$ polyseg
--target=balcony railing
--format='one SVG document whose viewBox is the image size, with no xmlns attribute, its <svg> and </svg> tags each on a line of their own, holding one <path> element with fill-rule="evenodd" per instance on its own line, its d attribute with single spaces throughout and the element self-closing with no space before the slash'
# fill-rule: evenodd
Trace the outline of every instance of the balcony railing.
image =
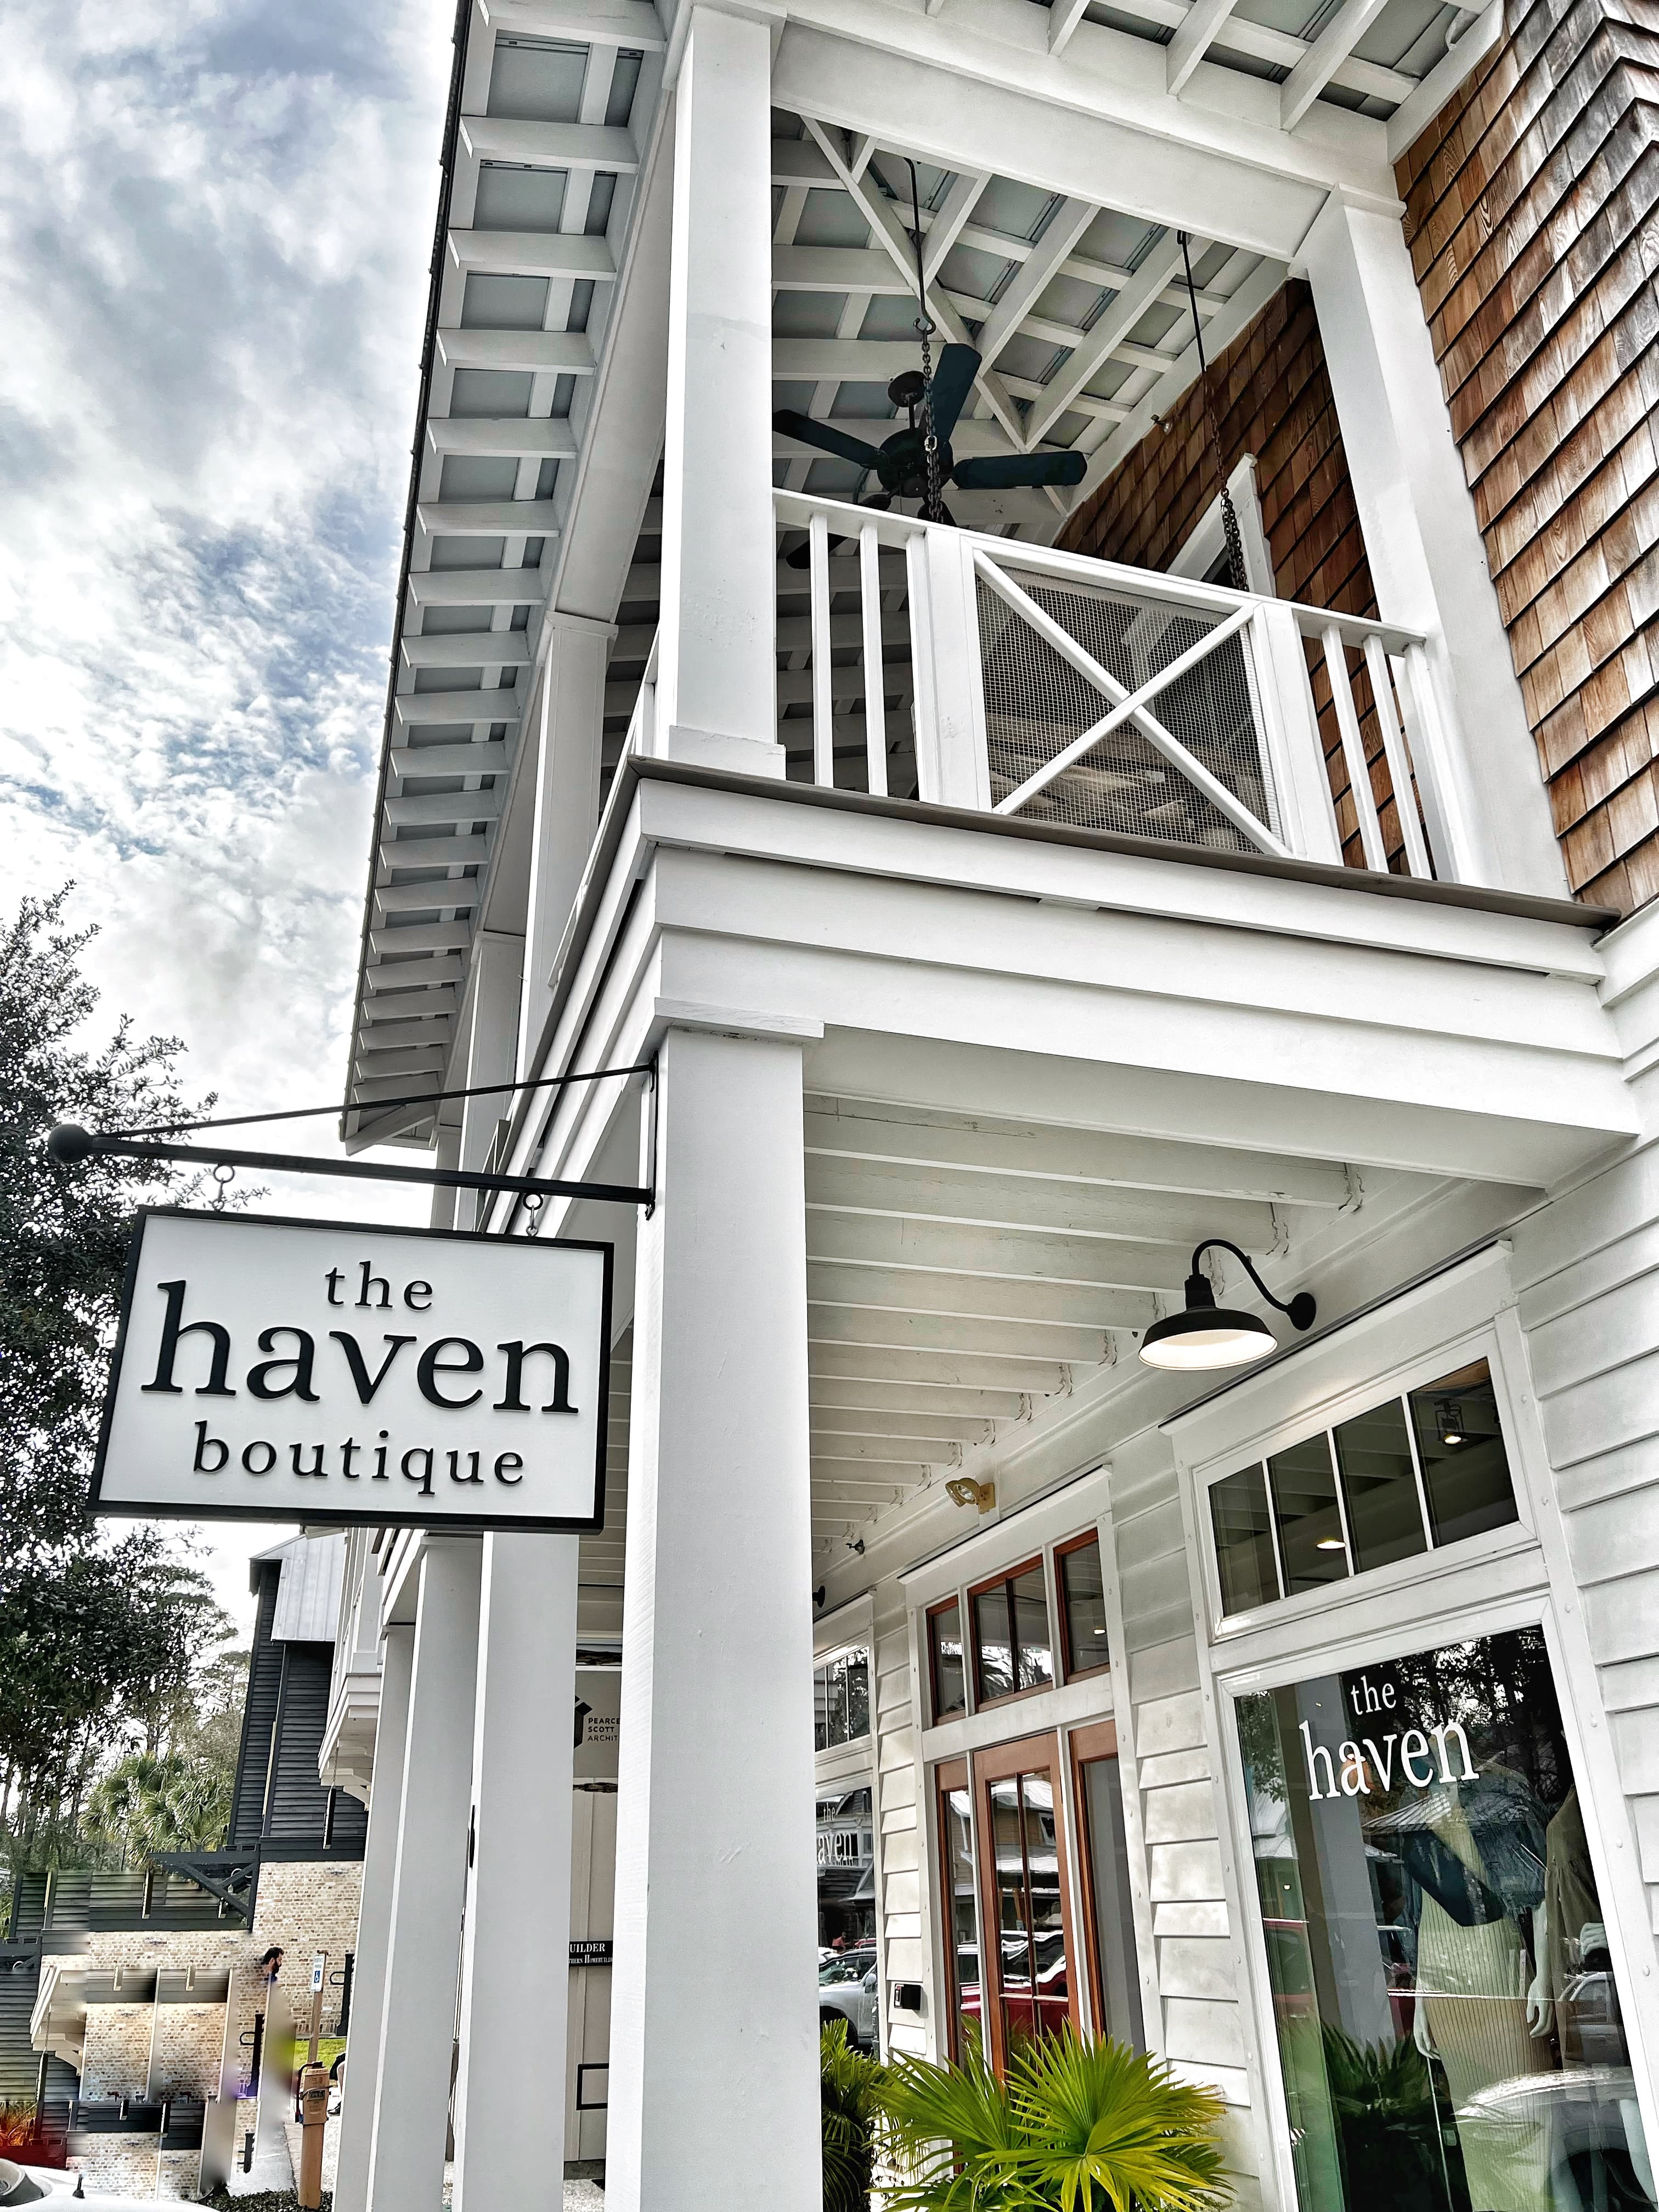
<svg viewBox="0 0 1659 2212">
<path fill-rule="evenodd" d="M 1430 877 L 1445 742 L 1420 635 L 1391 625 L 779 490 L 778 726 L 793 776 L 826 786 L 1221 850 L 1291 857 Z M 630 738 L 647 743 L 653 707 L 648 674 Z"/>
</svg>

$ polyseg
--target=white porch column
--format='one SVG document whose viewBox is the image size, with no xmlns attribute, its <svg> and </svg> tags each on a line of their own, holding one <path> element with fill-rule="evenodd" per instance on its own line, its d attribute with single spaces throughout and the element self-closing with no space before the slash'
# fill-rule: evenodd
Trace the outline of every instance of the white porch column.
<svg viewBox="0 0 1659 2212">
<path fill-rule="evenodd" d="M 758 2189 L 775 2212 L 817 2212 L 823 2200 L 817 2055 L 810 1528 L 801 1053 L 797 1040 L 670 1031 L 661 1046 L 658 1210 L 638 1231 L 606 2176 L 611 2212 L 726 2212 L 735 2188 Z"/>
<path fill-rule="evenodd" d="M 657 703 L 659 747 L 672 757 L 752 773 L 784 774 L 775 726 L 775 543 L 771 497 L 771 328 L 770 32 L 763 23 L 694 5 L 676 89 L 674 186 L 662 540 L 661 620 Z"/>
<path fill-rule="evenodd" d="M 412 1664 L 413 1629 L 393 1625 L 382 1641 L 380 1686 L 359 1920 L 354 1959 L 353 2006 L 334 2197 L 338 2212 L 366 2212 L 382 2023 Z"/>
<path fill-rule="evenodd" d="M 519 1045 L 520 1073 L 532 1074 L 532 1060 L 551 1000 L 551 970 L 591 850 L 599 817 L 605 682 L 610 644 L 616 635 L 616 626 L 556 611 L 546 617 L 550 638 L 533 735 L 538 754 Z"/>
<path fill-rule="evenodd" d="M 478 1540 L 428 1537 L 422 1550 L 412 1657 L 405 1761 L 399 1798 L 397 1862 L 392 1903 L 368 2196 L 368 2212 L 410 2212 L 441 2203 L 467 1848 L 480 1565 Z"/>
<path fill-rule="evenodd" d="M 461 1994 L 459 2069 L 455 2087 L 454 2212 L 465 2205 L 556 2212 L 562 2203 L 570 1909 L 574 1686 L 579 1539 L 538 1533 L 484 1535 L 472 1769 L 473 1863 L 468 1881 Z"/>
<path fill-rule="evenodd" d="M 516 1073 L 519 1016 L 525 939 L 517 936 L 489 929 L 479 931 L 473 944 L 472 1027 L 463 1088 L 511 1082 Z M 460 1164 L 468 1170 L 482 1170 L 499 1120 L 511 1113 L 514 1095 L 504 1091 L 462 1102 L 463 1120 Z"/>
<path fill-rule="evenodd" d="M 1447 739 L 1445 774 L 1418 763 L 1426 805 L 1437 806 L 1438 866 L 1463 882 L 1565 897 L 1568 886 L 1541 775 L 1401 227 L 1395 215 L 1348 204 L 1334 191 L 1310 230 L 1303 248 L 1381 616 L 1428 633 L 1431 673 Z"/>
</svg>

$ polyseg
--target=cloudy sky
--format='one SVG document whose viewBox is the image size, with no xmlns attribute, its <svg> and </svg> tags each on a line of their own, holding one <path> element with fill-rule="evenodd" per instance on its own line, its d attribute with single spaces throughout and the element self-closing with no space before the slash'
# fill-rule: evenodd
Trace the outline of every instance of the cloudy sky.
<svg viewBox="0 0 1659 2212">
<path fill-rule="evenodd" d="M 414 410 L 453 10 L 438 0 L 63 0 L 46 9 L 9 1 L 0 77 L 0 319 L 8 332 L 0 437 L 0 905 L 74 881 L 74 917 L 101 926 L 88 961 L 104 1006 L 185 1041 L 187 1085 L 221 1092 L 222 1112 L 321 1102 L 340 1096 Z M 271 1194 L 288 1208 L 386 1219 L 417 1218 L 418 1202 L 400 1191 L 286 1179 Z M 227 1598 L 246 1607 L 246 1556 L 270 1534 L 230 1532 L 215 1562 Z M 293 1148 L 333 1149 L 330 1123 L 284 1132 Z"/>
</svg>

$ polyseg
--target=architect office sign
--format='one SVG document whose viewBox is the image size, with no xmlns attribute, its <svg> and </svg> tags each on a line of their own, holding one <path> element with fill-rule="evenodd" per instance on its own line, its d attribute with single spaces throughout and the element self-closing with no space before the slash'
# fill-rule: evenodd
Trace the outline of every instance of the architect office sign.
<svg viewBox="0 0 1659 2212">
<path fill-rule="evenodd" d="M 602 1526 L 612 1261 L 611 1247 L 149 1208 L 138 1215 L 91 1497 L 98 1512 L 384 1525 L 584 1530 Z"/>
</svg>

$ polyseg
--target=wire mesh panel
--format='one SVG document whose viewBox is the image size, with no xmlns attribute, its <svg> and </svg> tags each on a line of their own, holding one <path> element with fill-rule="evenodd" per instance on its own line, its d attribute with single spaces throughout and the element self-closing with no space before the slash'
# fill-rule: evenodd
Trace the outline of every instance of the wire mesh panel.
<svg viewBox="0 0 1659 2212">
<path fill-rule="evenodd" d="M 981 577 L 978 600 L 989 770 L 994 804 L 1004 800 L 1103 718 L 1114 703 Z M 1168 840 L 1225 852 L 1259 848 L 1148 735 L 1143 720 L 1126 719 L 1014 810 L 1020 817 Z M 1270 835 L 1278 836 L 1278 812 L 1266 762 L 1254 671 L 1245 636 L 1236 631 L 1157 693 L 1146 710 Z M 1152 602 L 1009 568 L 1006 576 L 1127 694 L 1134 694 L 1222 625 L 1222 616 Z"/>
</svg>

